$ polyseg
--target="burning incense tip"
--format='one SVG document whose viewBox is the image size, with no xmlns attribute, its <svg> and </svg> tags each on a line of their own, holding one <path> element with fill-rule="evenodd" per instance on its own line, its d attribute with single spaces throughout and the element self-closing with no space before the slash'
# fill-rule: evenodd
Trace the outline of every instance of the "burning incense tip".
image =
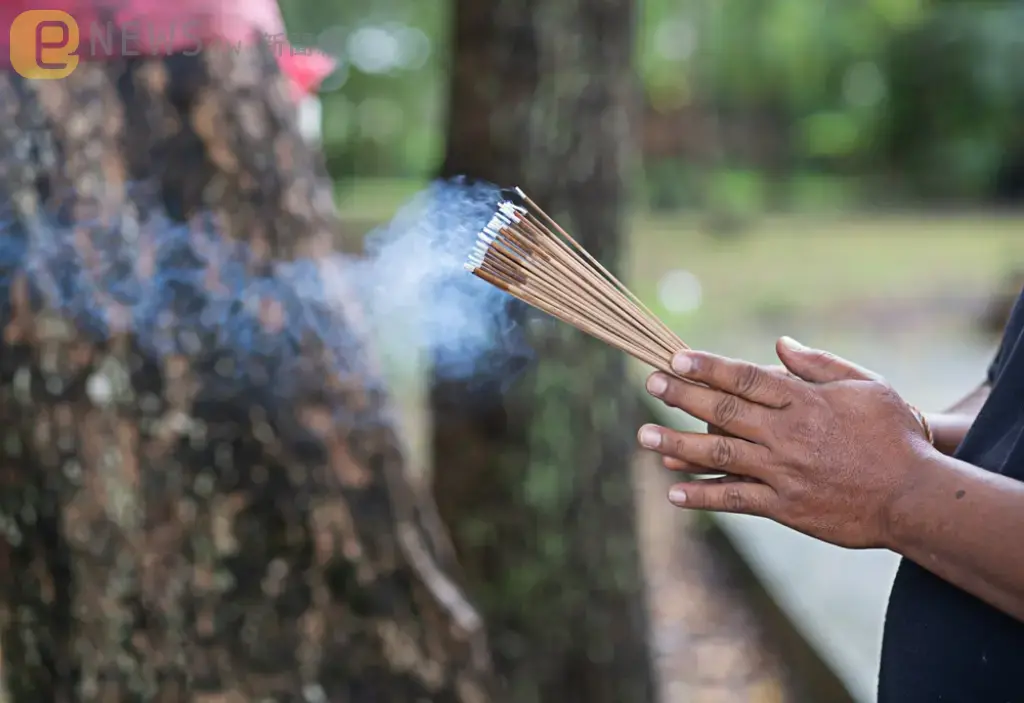
<svg viewBox="0 0 1024 703">
<path fill-rule="evenodd" d="M 518 221 L 522 216 L 528 212 L 525 208 L 520 208 L 510 203 L 506 202 L 499 205 L 499 211 L 497 215 L 501 220 L 509 224 Z"/>
<path fill-rule="evenodd" d="M 501 189 L 502 198 L 492 218 L 478 235 L 464 267 L 474 275 L 534 307 L 660 370 L 671 374 L 670 360 L 678 352 L 687 348 L 686 344 L 662 322 L 627 288 L 518 188 Z"/>
</svg>

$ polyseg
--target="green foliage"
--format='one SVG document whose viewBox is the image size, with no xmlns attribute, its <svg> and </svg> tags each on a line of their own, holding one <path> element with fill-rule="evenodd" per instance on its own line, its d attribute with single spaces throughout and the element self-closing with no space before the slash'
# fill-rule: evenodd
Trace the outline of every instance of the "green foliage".
<svg viewBox="0 0 1024 703">
<path fill-rule="evenodd" d="M 713 123 L 729 116 L 771 114 L 784 122 L 785 158 L 791 177 L 898 173 L 913 196 L 980 198 L 989 191 L 1006 154 L 1024 146 L 1019 117 L 1024 100 L 1024 83 L 1015 76 L 1024 54 L 1024 8 L 1014 2 L 954 3 L 937 0 L 725 0 L 639 0 L 637 66 L 650 107 L 668 113 L 691 105 L 706 110 Z M 293 36 L 317 39 L 328 29 L 335 45 L 361 27 L 387 28 L 406 44 L 418 35 L 430 48 L 424 61 L 383 73 L 365 72 L 346 58 L 345 80 L 329 79 L 324 90 L 325 144 L 332 173 L 340 180 L 364 176 L 429 178 L 442 152 L 449 0 L 358 0 L 315 4 L 312 0 L 283 0 L 282 6 Z M 760 168 L 726 139 L 716 144 L 718 164 L 690 163 L 675 155 L 648 155 L 643 200 L 659 211 L 704 206 L 757 209 L 753 176 L 745 175 L 747 185 L 738 185 L 719 173 L 725 165 L 744 172 Z M 805 187 L 793 199 L 809 197 Z"/>
<path fill-rule="evenodd" d="M 834 176 L 810 172 L 794 174 L 788 185 L 788 203 L 792 211 L 803 213 L 820 212 L 824 213 L 851 210 L 856 203 L 861 189 L 856 178 Z"/>
<path fill-rule="evenodd" d="M 670 212 L 699 205 L 700 173 L 694 166 L 682 160 L 666 158 L 662 159 L 651 158 L 644 169 L 644 201 L 654 212 Z"/>
<path fill-rule="evenodd" d="M 339 59 L 341 69 L 323 85 L 324 146 L 332 176 L 342 182 L 355 177 L 423 176 L 431 171 L 439 160 L 441 132 L 440 124 L 445 88 L 446 27 L 448 3 L 444 0 L 400 0 L 392 3 L 367 0 L 322 3 L 309 0 L 281 0 L 281 7 L 293 42 L 314 44 Z M 397 51 L 400 58 L 391 69 L 381 65 L 377 71 L 359 60 L 357 32 L 368 29 L 377 31 L 361 44 L 377 61 Z"/>
<path fill-rule="evenodd" d="M 922 194 L 943 197 L 976 195 L 989 186 L 1005 155 L 1022 148 L 1021 110 L 1024 105 L 1024 86 L 1017 72 L 1024 57 L 1024 45 L 1019 41 L 1024 24 L 1024 8 L 1018 4 L 984 5 L 967 3 L 939 7 L 926 21 L 894 39 L 886 56 L 886 70 L 894 87 L 885 117 L 880 147 L 887 151 L 898 168 L 909 175 Z"/>
<path fill-rule="evenodd" d="M 761 213 L 765 208 L 767 197 L 765 180 L 760 174 L 751 171 L 731 170 L 723 170 L 713 174 L 710 179 L 708 202 L 713 211 L 735 217 L 745 218 Z"/>
</svg>

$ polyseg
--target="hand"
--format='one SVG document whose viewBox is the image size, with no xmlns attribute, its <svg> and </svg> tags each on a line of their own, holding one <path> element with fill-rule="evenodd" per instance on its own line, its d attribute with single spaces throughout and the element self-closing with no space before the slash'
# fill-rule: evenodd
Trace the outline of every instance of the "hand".
<svg viewBox="0 0 1024 703">
<path fill-rule="evenodd" d="M 662 456 L 662 462 L 665 467 L 671 470 L 696 474 L 720 473 L 705 467 L 695 466 L 681 460 L 667 455 Z M 765 372 L 787 376 L 794 377 L 784 365 L 773 365 L 764 368 Z M 719 427 L 709 422 L 707 425 L 707 433 L 713 435 L 728 437 L 733 437 L 733 435 Z"/>
<path fill-rule="evenodd" d="M 647 386 L 652 395 L 722 430 L 722 436 L 680 432 L 651 425 L 640 428 L 640 444 L 676 461 L 684 469 L 704 467 L 729 475 L 725 478 L 683 483 L 672 487 L 669 500 L 680 507 L 763 516 L 820 539 L 853 549 L 888 546 L 890 508 L 915 480 L 919 468 L 934 451 L 912 409 L 877 375 L 825 352 L 811 350 L 784 338 L 777 346 L 778 356 L 792 376 L 774 372 L 764 367 L 700 352 L 684 352 L 673 359 L 673 368 L 680 377 L 703 385 L 692 384 L 660 373 L 652 375 Z"/>
</svg>

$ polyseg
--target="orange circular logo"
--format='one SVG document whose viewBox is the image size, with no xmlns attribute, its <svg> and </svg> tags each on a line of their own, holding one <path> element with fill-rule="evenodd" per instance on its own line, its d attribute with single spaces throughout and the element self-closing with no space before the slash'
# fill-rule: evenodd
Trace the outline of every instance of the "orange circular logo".
<svg viewBox="0 0 1024 703">
<path fill-rule="evenodd" d="M 47 80 L 61 79 L 71 74 L 78 66 L 79 58 L 76 54 L 80 44 L 80 30 L 77 22 L 70 14 L 57 10 L 31 10 L 19 14 L 11 24 L 9 42 L 11 63 L 14 70 L 25 78 Z"/>
</svg>

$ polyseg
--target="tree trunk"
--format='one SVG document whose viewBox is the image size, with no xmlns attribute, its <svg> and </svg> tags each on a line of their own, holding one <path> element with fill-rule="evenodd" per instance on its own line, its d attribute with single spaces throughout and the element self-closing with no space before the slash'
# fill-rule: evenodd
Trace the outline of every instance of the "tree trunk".
<svg viewBox="0 0 1024 703">
<path fill-rule="evenodd" d="M 339 225 L 321 158 L 302 143 L 288 92 L 269 46 L 82 65 L 63 81 L 28 81 L 0 74 L 0 201 L 10 206 L 0 232 L 0 312 L 4 346 L 0 355 L 0 526 L 6 542 L 0 553 L 3 670 L 12 703 L 60 702 L 435 701 L 473 703 L 491 700 L 488 653 L 477 613 L 445 576 L 452 566 L 411 493 L 385 395 L 360 336 L 351 300 L 315 297 L 345 273 L 331 269 L 330 249 Z"/>
<path fill-rule="evenodd" d="M 507 392 L 435 377 L 431 388 L 435 498 L 450 529 L 469 588 L 481 601 L 498 670 L 512 688 L 511 701 L 642 703 L 655 697 L 629 465 L 635 448 L 634 407 L 622 354 L 559 323 L 540 319 L 523 327 L 538 360 Z M 442 176 L 465 175 L 505 185 L 519 185 L 613 270 L 620 263 L 634 87 L 632 70 L 633 3 L 628 0 L 491 0 L 457 0 L 447 153 Z"/>
</svg>

